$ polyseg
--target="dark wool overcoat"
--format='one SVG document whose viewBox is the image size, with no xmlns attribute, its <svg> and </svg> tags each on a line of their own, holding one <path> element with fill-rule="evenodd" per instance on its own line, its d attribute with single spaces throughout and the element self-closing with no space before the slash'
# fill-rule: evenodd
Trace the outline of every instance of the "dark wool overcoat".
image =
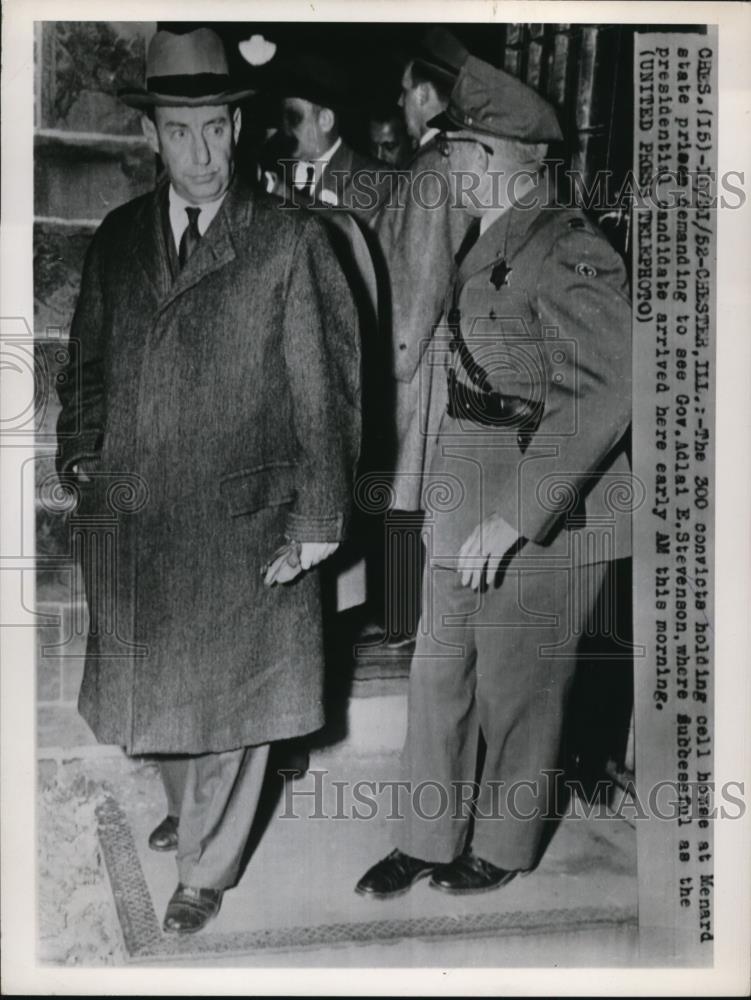
<svg viewBox="0 0 751 1000">
<path fill-rule="evenodd" d="M 261 568 L 288 534 L 300 541 L 336 541 L 345 536 L 360 438 L 360 347 L 352 296 L 320 223 L 304 210 L 280 210 L 274 199 L 245 190 L 237 178 L 195 252 L 175 278 L 163 217 L 165 186 L 112 212 L 97 231 L 88 254 L 71 334 L 71 360 L 61 391 L 59 470 L 65 475 L 84 455 L 99 459 L 90 486 L 81 485 L 81 500 L 72 521 L 74 536 L 80 538 L 91 623 L 79 709 L 100 741 L 119 744 L 132 753 L 211 753 L 301 735 L 323 725 L 321 612 L 318 571 L 303 573 L 293 585 L 264 587 Z"/>
</svg>

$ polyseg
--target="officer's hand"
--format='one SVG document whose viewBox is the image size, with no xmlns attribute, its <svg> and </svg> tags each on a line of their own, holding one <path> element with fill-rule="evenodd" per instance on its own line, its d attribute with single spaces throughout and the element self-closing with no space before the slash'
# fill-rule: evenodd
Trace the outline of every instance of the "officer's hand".
<svg viewBox="0 0 751 1000">
<path fill-rule="evenodd" d="M 460 574 L 462 586 L 471 586 L 475 591 L 481 586 L 484 574 L 486 586 L 491 586 L 503 558 L 518 541 L 520 536 L 500 515 L 491 515 L 478 526 L 467 539 L 460 549 L 457 570 Z"/>
</svg>

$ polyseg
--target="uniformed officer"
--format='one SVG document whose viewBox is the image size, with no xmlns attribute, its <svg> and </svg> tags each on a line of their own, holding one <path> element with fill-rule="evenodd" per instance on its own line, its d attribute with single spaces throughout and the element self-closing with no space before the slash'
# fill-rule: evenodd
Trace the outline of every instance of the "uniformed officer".
<svg viewBox="0 0 751 1000">
<path fill-rule="evenodd" d="M 459 76 L 446 112 L 435 121 L 452 138 L 447 147 L 463 207 L 475 219 L 447 299 L 443 322 L 448 398 L 433 445 L 427 488 L 423 496 L 429 540 L 422 618 L 410 676 L 408 730 L 402 762 L 410 795 L 396 829 L 396 849 L 362 876 L 356 891 L 371 898 L 391 897 L 429 874 L 432 888 L 454 893 L 480 892 L 500 886 L 538 862 L 547 818 L 555 812 L 555 784 L 564 709 L 575 668 L 579 636 L 597 626 L 591 619 L 609 562 L 629 554 L 631 482 L 625 445 L 631 410 L 631 315 L 624 263 L 596 227 L 579 210 L 555 206 L 542 165 L 549 142 L 562 138 L 553 109 L 522 82 L 470 55 Z"/>
</svg>

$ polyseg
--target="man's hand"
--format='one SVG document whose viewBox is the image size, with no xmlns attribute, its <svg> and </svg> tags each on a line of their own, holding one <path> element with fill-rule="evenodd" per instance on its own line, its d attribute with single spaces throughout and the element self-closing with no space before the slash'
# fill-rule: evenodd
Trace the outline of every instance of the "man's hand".
<svg viewBox="0 0 751 1000">
<path fill-rule="evenodd" d="M 481 586 L 484 573 L 486 585 L 491 586 L 503 558 L 519 539 L 519 534 L 499 515 L 491 515 L 474 530 L 461 547 L 457 567 L 463 587 L 469 585 L 475 591 Z"/>
<path fill-rule="evenodd" d="M 89 457 L 83 457 L 72 466 L 71 470 L 78 481 L 82 483 L 91 483 L 92 475 L 98 469 L 100 462 L 99 458 Z"/>
<path fill-rule="evenodd" d="M 268 586 L 278 583 L 288 583 L 297 577 L 300 573 L 313 567 L 333 554 L 339 546 L 339 542 L 329 543 L 307 543 L 288 542 L 274 553 L 270 562 L 265 568 L 264 583 Z"/>
</svg>

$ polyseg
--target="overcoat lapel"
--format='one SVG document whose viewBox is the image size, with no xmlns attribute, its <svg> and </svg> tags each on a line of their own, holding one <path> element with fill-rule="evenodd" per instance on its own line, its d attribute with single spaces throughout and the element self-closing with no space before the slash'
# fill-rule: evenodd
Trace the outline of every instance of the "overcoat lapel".
<svg viewBox="0 0 751 1000">
<path fill-rule="evenodd" d="M 314 191 L 315 198 L 320 199 L 321 191 L 326 189 L 335 193 L 340 193 L 343 185 L 348 184 L 353 162 L 352 150 L 343 142 L 332 156 L 316 183 Z"/>
<path fill-rule="evenodd" d="M 179 297 L 209 275 L 222 268 L 235 259 L 236 251 L 232 230 L 241 228 L 249 222 L 252 210 L 252 196 L 249 189 L 236 178 L 218 212 L 194 252 L 178 275 L 159 305 L 159 311 L 164 310 Z"/>
<path fill-rule="evenodd" d="M 172 286 L 173 278 L 163 221 L 163 204 L 167 194 L 167 180 L 162 179 L 141 212 L 134 233 L 132 253 L 158 301 L 162 300 Z"/>
</svg>

